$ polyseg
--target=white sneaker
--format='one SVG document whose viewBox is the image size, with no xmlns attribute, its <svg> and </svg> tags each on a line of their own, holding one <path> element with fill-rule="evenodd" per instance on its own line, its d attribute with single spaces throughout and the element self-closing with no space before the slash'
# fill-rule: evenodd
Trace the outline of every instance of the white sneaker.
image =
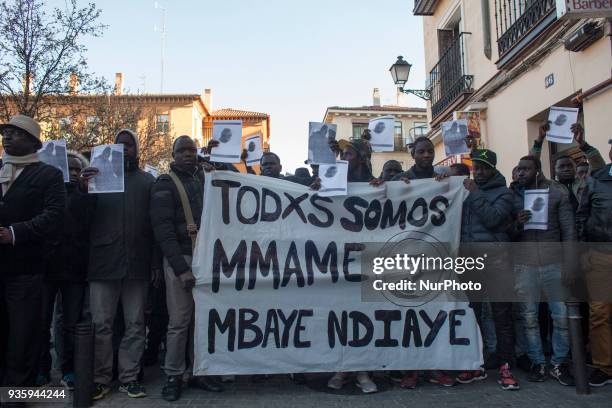
<svg viewBox="0 0 612 408">
<path fill-rule="evenodd" d="M 343 388 L 347 375 L 347 373 L 342 372 L 338 372 L 334 374 L 334 376 L 330 378 L 327 384 L 328 387 L 335 390 L 339 390 Z"/>
<path fill-rule="evenodd" d="M 376 393 L 378 390 L 376 385 L 369 376 L 367 372 L 358 372 L 356 380 L 357 380 L 356 385 L 361 388 L 362 392 L 367 394 L 370 393 Z"/>
</svg>

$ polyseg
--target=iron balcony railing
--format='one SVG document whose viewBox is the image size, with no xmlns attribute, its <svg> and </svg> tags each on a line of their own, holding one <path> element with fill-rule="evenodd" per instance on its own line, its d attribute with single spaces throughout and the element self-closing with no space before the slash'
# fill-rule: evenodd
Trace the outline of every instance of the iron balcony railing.
<svg viewBox="0 0 612 408">
<path fill-rule="evenodd" d="M 461 95 L 468 92 L 473 92 L 472 85 L 474 76 L 466 74 L 465 48 L 465 37 L 472 33 L 463 32 L 455 38 L 443 53 L 438 62 L 430 72 L 429 78 L 428 82 L 431 88 L 431 102 L 432 118 L 437 117 Z"/>
<path fill-rule="evenodd" d="M 511 50 L 525 38 L 530 34 L 536 34 L 555 20 L 556 0 L 495 0 L 495 10 L 496 28 L 499 56 L 502 57 Z"/>
</svg>

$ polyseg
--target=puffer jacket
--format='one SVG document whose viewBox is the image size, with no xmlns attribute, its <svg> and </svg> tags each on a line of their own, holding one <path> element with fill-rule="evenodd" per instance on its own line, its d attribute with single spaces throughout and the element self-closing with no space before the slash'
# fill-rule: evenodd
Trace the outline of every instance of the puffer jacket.
<svg viewBox="0 0 612 408">
<path fill-rule="evenodd" d="M 521 251 L 516 256 L 515 262 L 519 264 L 532 265 L 546 265 L 564 262 L 562 256 L 566 255 L 571 258 L 574 254 L 559 254 L 561 246 L 553 245 L 546 245 L 546 243 L 563 242 L 573 242 L 577 240 L 577 236 L 574 211 L 569 200 L 569 193 L 566 187 L 559 183 L 540 176 L 538 180 L 537 189 L 549 189 L 548 218 L 548 225 L 546 230 L 524 230 L 523 226 L 514 221 L 511 232 L 512 240 L 530 244 L 521 246 Z M 519 186 L 514 189 L 515 205 L 515 212 L 517 213 L 524 208 L 524 189 Z"/>
<path fill-rule="evenodd" d="M 584 189 L 577 214 L 577 224 L 580 237 L 581 240 L 592 242 L 612 242 L 612 164 L 608 164 L 603 168 L 593 173 L 591 177 L 587 179 L 586 189 Z"/>
<path fill-rule="evenodd" d="M 463 204 L 461 236 L 461 242 L 506 242 L 510 241 L 509 230 L 512 223 L 512 217 L 514 206 L 514 197 L 512 192 L 506 185 L 506 180 L 502 174 L 497 171 L 494 176 L 475 191 L 470 193 Z"/>
<path fill-rule="evenodd" d="M 156 240 L 164 256 L 177 276 L 188 271 L 191 267 L 185 260 L 183 255 L 192 255 L 192 242 L 187 230 L 187 223 L 177 187 L 168 174 L 163 174 L 156 181 L 151 190 L 151 196 L 150 215 Z M 186 172 L 179 169 L 171 163 L 171 170 L 176 174 L 183 184 L 189 200 L 194 220 L 199 229 L 203 205 L 203 189 L 204 177 L 202 169 L 198 166 L 193 173 Z"/>
</svg>

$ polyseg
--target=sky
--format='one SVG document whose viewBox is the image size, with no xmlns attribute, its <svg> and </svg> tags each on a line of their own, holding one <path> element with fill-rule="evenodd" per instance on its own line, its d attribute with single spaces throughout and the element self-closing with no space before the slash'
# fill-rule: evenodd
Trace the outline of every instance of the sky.
<svg viewBox="0 0 612 408">
<path fill-rule="evenodd" d="M 204 88 L 211 88 L 213 93 L 213 109 L 230 108 L 269 113 L 271 117 L 271 150 L 280 155 L 285 172 L 302 166 L 307 154 L 308 121 L 322 122 L 327 106 L 371 106 L 373 88 L 380 88 L 382 104 L 396 104 L 395 88 L 388 70 L 399 54 L 413 65 L 408 87 L 422 89 L 425 82 L 424 56 L 421 19 L 412 15 L 413 0 L 268 0 L 264 1 L 248 0 L 166 0 L 157 3 L 166 9 L 166 31 L 164 93 L 202 93 Z M 147 0 L 94 0 L 102 12 L 101 21 L 108 26 L 102 37 L 85 40 L 90 71 L 107 78 L 112 84 L 115 72 L 123 72 L 126 90 L 154 93 L 160 92 L 161 10 L 155 8 L 155 2 Z M 411 95 L 402 98 L 401 105 L 423 107 L 425 102 Z M 63 4 L 63 0 L 52 0 L 48 4 Z M 337 135 L 345 139 L 351 135 Z"/>
</svg>

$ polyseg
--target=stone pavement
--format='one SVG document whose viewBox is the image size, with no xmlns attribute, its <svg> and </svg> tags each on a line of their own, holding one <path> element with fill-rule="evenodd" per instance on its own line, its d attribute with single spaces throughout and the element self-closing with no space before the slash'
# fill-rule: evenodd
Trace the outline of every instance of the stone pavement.
<svg viewBox="0 0 612 408">
<path fill-rule="evenodd" d="M 111 407 L 242 407 L 257 408 L 294 407 L 299 408 L 314 407 L 318 408 L 335 407 L 361 408 L 372 407 L 380 408 L 447 407 L 465 408 L 488 407 L 520 408 L 593 407 L 612 407 L 612 385 L 597 389 L 592 389 L 591 394 L 586 396 L 576 395 L 574 388 L 561 386 L 555 381 L 551 379 L 543 383 L 530 383 L 526 381 L 526 375 L 518 370 L 514 373 L 520 381 L 521 391 L 502 391 L 496 383 L 497 375 L 496 371 L 489 371 L 489 378 L 483 382 L 448 388 L 430 384 L 422 384 L 415 390 L 404 390 L 387 382 L 383 377 L 377 377 L 376 381 L 384 390 L 377 394 L 364 395 L 352 384 L 340 393 L 331 393 L 312 390 L 318 388 L 323 390 L 326 379 L 330 376 L 314 375 L 307 385 L 295 385 L 286 375 L 278 375 L 255 383 L 248 377 L 239 377 L 235 383 L 226 384 L 226 391 L 222 393 L 212 393 L 188 388 L 184 390 L 182 398 L 175 403 L 168 403 L 161 399 L 161 390 L 164 378 L 157 366 L 147 369 L 144 383 L 147 388 L 148 398 L 131 399 L 118 391 L 115 383 L 112 394 L 94 404 L 94 408 Z M 35 408 L 44 405 L 32 404 Z"/>
</svg>

